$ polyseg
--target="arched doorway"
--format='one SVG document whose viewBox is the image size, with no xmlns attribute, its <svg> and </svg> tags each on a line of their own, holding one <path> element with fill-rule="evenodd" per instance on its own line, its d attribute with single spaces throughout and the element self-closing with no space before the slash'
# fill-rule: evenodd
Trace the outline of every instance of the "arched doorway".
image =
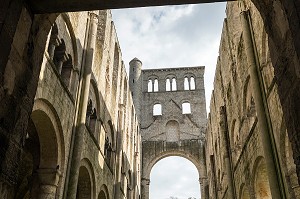
<svg viewBox="0 0 300 199">
<path fill-rule="evenodd" d="M 79 175 L 77 189 L 76 195 L 76 199 L 91 199 L 92 197 L 92 187 L 91 180 L 88 169 L 86 167 L 82 166 L 81 166 L 79 170 Z"/>
<path fill-rule="evenodd" d="M 107 199 L 105 194 L 103 190 L 101 190 L 99 194 L 98 199 Z"/>
<path fill-rule="evenodd" d="M 255 179 L 254 183 L 255 195 L 257 199 L 270 199 L 272 198 L 271 193 L 269 182 L 268 178 L 267 169 L 265 162 L 263 158 L 260 158 L 258 161 L 257 166 L 255 170 Z"/>
<path fill-rule="evenodd" d="M 201 193 L 200 192 L 199 178 L 199 174 L 198 170 L 194 164 L 189 160 L 185 158 L 177 156 L 170 156 L 160 160 L 155 164 L 151 170 L 150 179 L 150 190 L 149 194 L 151 199 L 179 198 L 200 198 Z"/>
<path fill-rule="evenodd" d="M 250 199 L 250 194 L 248 188 L 244 185 L 240 194 L 241 194 L 240 199 Z"/>
<path fill-rule="evenodd" d="M 26 134 L 24 151 L 23 151 L 20 164 L 21 164 L 19 171 L 20 174 L 17 186 L 17 190 L 15 194 L 15 198 L 54 198 L 59 194 L 58 191 L 60 187 L 59 180 L 60 182 L 60 172 L 63 167 L 63 162 L 64 156 L 63 149 L 60 137 L 60 129 L 56 118 L 52 108 L 41 100 L 37 100 L 30 118 Z"/>
<path fill-rule="evenodd" d="M 108 190 L 106 185 L 104 183 L 101 187 L 101 190 L 98 196 L 98 199 L 109 199 Z"/>
</svg>

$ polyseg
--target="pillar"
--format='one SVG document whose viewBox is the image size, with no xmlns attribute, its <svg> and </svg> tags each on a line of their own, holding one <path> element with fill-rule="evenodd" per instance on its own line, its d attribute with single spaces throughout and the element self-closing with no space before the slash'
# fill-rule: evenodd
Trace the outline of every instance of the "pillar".
<svg viewBox="0 0 300 199">
<path fill-rule="evenodd" d="M 243 11 L 241 14 L 241 18 L 243 30 L 243 34 L 244 42 L 249 69 L 251 85 L 253 91 L 253 95 L 258 119 L 259 135 L 261 139 L 262 143 L 263 151 L 266 164 L 272 197 L 274 199 L 279 199 L 286 198 L 285 190 L 284 190 L 282 178 L 281 171 L 278 160 L 278 156 L 273 138 L 273 133 L 268 123 L 267 115 L 269 114 L 267 105 L 265 104 L 264 99 L 265 99 L 263 87 L 260 83 L 260 78 L 258 73 L 259 69 L 258 63 L 256 59 L 254 43 L 252 38 L 251 25 L 249 21 L 248 11 Z"/>
<path fill-rule="evenodd" d="M 226 175 L 228 183 L 228 197 L 234 199 L 236 198 L 236 194 L 235 193 L 233 175 L 232 168 L 232 164 L 230 156 L 230 148 L 228 130 L 227 119 L 226 110 L 225 106 L 221 106 L 220 109 L 220 127 L 223 145 L 224 146 L 225 146 L 224 156 L 225 162 L 225 167 L 227 175 Z"/>
<path fill-rule="evenodd" d="M 144 199 L 149 199 L 149 193 L 150 179 L 146 178 L 142 178 L 141 187 L 141 198 Z"/>
<path fill-rule="evenodd" d="M 141 106 L 142 92 L 142 73 L 141 75 L 142 69 L 142 62 L 137 58 L 135 58 L 129 62 L 130 67 L 129 76 L 129 86 L 132 93 L 133 102 L 135 107 L 137 117 L 140 122 L 141 119 L 141 112 L 140 114 Z M 152 81 L 152 92 L 154 92 L 154 81 Z"/>
<path fill-rule="evenodd" d="M 88 38 L 86 46 L 86 53 L 83 71 L 81 93 L 79 101 L 78 116 L 76 126 L 74 141 L 73 146 L 73 150 L 71 162 L 69 180 L 67 194 L 67 198 L 76 198 L 77 186 L 78 182 L 79 172 L 81 157 L 81 153 L 84 147 L 83 144 L 84 135 L 86 118 L 86 113 L 87 109 L 89 92 L 91 75 L 93 62 L 94 58 L 94 54 L 96 39 L 98 19 L 98 15 L 90 11 L 90 24 L 88 34 Z"/>
<path fill-rule="evenodd" d="M 56 197 L 56 193 L 60 177 L 60 173 L 58 170 L 54 169 L 39 169 L 38 171 L 39 183 L 40 181 L 39 188 L 38 199 L 55 199 Z"/>
<path fill-rule="evenodd" d="M 54 56 L 55 49 L 58 45 L 59 47 L 59 40 L 58 35 L 54 35 L 56 36 L 51 36 L 49 43 L 48 52 L 50 59 L 52 60 Z"/>
</svg>

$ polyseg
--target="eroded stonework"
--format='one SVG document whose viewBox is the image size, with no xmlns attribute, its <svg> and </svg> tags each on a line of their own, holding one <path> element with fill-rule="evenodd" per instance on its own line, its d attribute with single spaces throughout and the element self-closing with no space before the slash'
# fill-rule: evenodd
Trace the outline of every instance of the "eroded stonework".
<svg viewBox="0 0 300 199">
<path fill-rule="evenodd" d="M 206 174 L 204 149 L 206 120 L 206 111 L 204 81 L 204 67 L 191 67 L 142 70 L 142 62 L 136 58 L 130 62 L 130 80 L 135 106 L 137 103 L 140 108 L 137 112 L 139 117 L 142 140 L 142 192 L 141 194 L 142 198 L 149 199 L 150 172 L 153 166 L 160 160 L 169 156 L 181 156 L 186 158 L 193 162 L 198 169 L 201 192 L 205 193 L 208 188 L 206 182 Z M 208 195 L 202 194 L 202 198 L 208 198 Z"/>
<path fill-rule="evenodd" d="M 300 41 L 300 2 L 296 0 L 245 0 L 228 3 L 223 30 L 207 128 L 205 130 L 206 118 L 203 81 L 203 67 L 153 70 L 142 70 L 142 63 L 137 59 L 132 59 L 129 82 L 127 77 L 110 11 L 105 10 L 88 12 L 37 14 L 27 0 L 5 0 L 1 2 L 0 27 L 0 198 L 6 199 L 15 198 L 96 198 L 100 199 L 117 198 L 148 198 L 149 176 L 153 165 L 162 158 L 172 155 L 182 156 L 192 161 L 198 169 L 201 189 L 203 198 L 236 198 L 241 199 L 268 198 L 300 198 L 299 188 L 300 164 L 300 77 Z M 67 11 L 63 4 L 57 4 L 59 10 Z M 187 80 L 189 89 L 185 90 L 184 84 Z M 140 4 L 150 5 L 151 1 Z"/>
</svg>

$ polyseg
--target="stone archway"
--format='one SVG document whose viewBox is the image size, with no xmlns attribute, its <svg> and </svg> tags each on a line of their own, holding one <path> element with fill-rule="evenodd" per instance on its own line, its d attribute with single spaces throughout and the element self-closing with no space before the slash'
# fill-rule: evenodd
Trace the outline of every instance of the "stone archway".
<svg viewBox="0 0 300 199">
<path fill-rule="evenodd" d="M 82 166 L 81 166 L 79 170 L 78 184 L 77 185 L 76 199 L 92 199 L 92 185 L 88 169 L 86 167 Z"/>
<path fill-rule="evenodd" d="M 204 146 L 201 140 L 184 140 L 186 141 L 181 141 L 177 143 L 173 142 L 153 141 L 144 141 L 142 147 L 143 156 L 142 157 L 142 166 L 141 199 L 149 199 L 150 174 L 153 167 L 158 161 L 164 158 L 171 156 L 177 156 L 185 158 L 192 162 L 196 167 L 199 174 L 200 188 L 202 195 L 202 199 L 208 199 L 208 196 L 204 194 L 206 194 L 207 185 L 206 176 L 206 168 L 204 160 Z"/>
<path fill-rule="evenodd" d="M 279 93 L 287 126 L 289 138 L 291 141 L 294 159 L 297 169 L 297 175 L 300 176 L 300 149 L 298 141 L 300 137 L 300 118 L 299 91 L 300 87 L 299 74 L 300 64 L 299 66 L 300 46 L 299 15 L 300 11 L 299 1 L 295 0 L 291 1 L 277 0 L 279 1 L 272 1 L 252 0 L 262 15 L 267 32 L 270 38 L 271 53 L 272 61 L 275 71 L 275 75 L 278 82 Z M 26 16 L 34 21 L 33 26 L 28 25 L 26 30 L 32 29 L 27 39 L 23 39 L 24 44 L 28 45 L 29 60 L 33 63 L 31 66 L 21 66 L 22 70 L 28 72 L 28 74 L 21 74 L 20 77 L 27 77 L 25 82 L 21 81 L 14 82 L 13 86 L 17 88 L 25 88 L 26 92 L 19 93 L 5 93 L 3 87 L 4 84 L 2 76 L 0 77 L 1 83 L 1 95 L 2 104 L 8 105 L 1 108 L 1 120 L 5 121 L 13 118 L 7 127 L 4 121 L 1 125 L 1 144 L 2 148 L 0 156 L 0 162 L 2 166 L 1 172 L 7 177 L 0 182 L 1 195 L 4 198 L 9 195 L 8 191 L 14 186 L 9 182 L 15 182 L 17 173 L 10 177 L 17 165 L 7 163 L 14 162 L 20 151 L 15 145 L 22 148 L 22 140 L 25 135 L 24 129 L 26 129 L 27 123 L 31 110 L 38 79 L 42 58 L 43 50 L 45 50 L 46 40 L 48 34 L 51 26 L 54 22 L 57 14 L 35 15 L 30 16 L 29 12 Z M 1 42 L 6 44 L 1 52 L 1 74 L 3 74 L 6 67 L 10 68 L 13 65 L 7 61 L 10 53 L 14 36 L 23 35 L 23 32 L 17 32 L 17 27 L 18 21 L 21 17 L 21 9 L 26 7 L 23 1 L 15 1 L 18 3 L 10 4 L 11 1 L 5 1 L 4 10 L 4 18 L 8 18 L 13 19 L 1 23 Z M 278 24 L 285 24 L 288 30 L 287 34 L 281 35 L 283 27 Z M 283 8 L 282 12 L 277 10 L 279 4 Z M 276 17 L 279 13 L 283 13 L 283 17 Z M 3 28 L 3 26 L 12 27 L 12 29 Z M 12 98 L 18 99 L 11 103 Z M 11 138 L 6 135 L 16 135 Z M 12 144 L 11 140 L 17 143 Z M 276 6 L 272 5 L 276 2 Z M 23 58 L 15 58 L 18 60 Z"/>
<path fill-rule="evenodd" d="M 64 167 L 64 148 L 63 139 L 61 138 L 62 132 L 60 123 L 52 107 L 43 100 L 39 98 L 35 103 L 33 112 L 32 112 L 27 131 L 24 151 L 21 160 L 21 166 L 18 187 L 14 198 L 54 198 L 56 197 L 61 186 L 60 180 L 61 172 Z"/>
<path fill-rule="evenodd" d="M 106 185 L 104 183 L 101 187 L 101 190 L 98 196 L 98 199 L 109 199 L 108 190 Z"/>
<path fill-rule="evenodd" d="M 255 195 L 257 199 L 270 199 L 272 198 L 269 181 L 268 178 L 267 168 L 264 159 L 261 157 L 259 157 L 256 162 L 256 164 L 254 170 L 254 183 Z"/>
</svg>

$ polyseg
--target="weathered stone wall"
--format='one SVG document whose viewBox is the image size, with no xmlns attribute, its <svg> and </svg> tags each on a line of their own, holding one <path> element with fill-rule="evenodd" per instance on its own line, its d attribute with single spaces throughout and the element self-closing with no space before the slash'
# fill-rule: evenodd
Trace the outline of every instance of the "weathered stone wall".
<svg viewBox="0 0 300 199">
<path fill-rule="evenodd" d="M 267 107 L 264 111 L 267 118 L 269 118 L 269 128 L 274 139 L 274 144 L 273 153 L 278 155 L 279 165 L 284 183 L 284 188 L 288 198 L 299 198 L 299 186 L 295 179 L 296 175 L 296 168 L 292 157 L 289 150 L 290 144 L 287 139 L 287 134 L 281 106 L 279 99 L 277 85 L 271 60 L 269 50 L 268 36 L 265 31 L 262 19 L 255 6 L 249 1 L 228 3 L 226 11 L 227 17 L 224 22 L 214 85 L 214 89 L 211 100 L 208 126 L 206 136 L 206 154 L 207 172 L 210 188 L 210 195 L 219 198 L 230 198 L 230 184 L 228 176 L 231 176 L 233 180 L 233 190 L 236 198 L 258 197 L 260 191 L 266 192 L 266 197 L 273 197 L 268 189 L 270 189 L 268 180 L 262 184 L 261 190 L 256 186 L 259 181 L 259 168 L 260 162 L 265 162 L 263 142 L 258 124 L 257 109 L 255 102 L 252 80 L 253 80 L 250 70 L 245 43 L 245 34 L 242 23 L 240 12 L 249 9 L 253 40 L 257 63 L 261 74 L 261 87 L 267 103 Z M 220 107 L 226 106 L 226 124 L 227 137 L 222 134 Z M 227 151 L 229 151 L 231 175 L 226 165 Z M 230 147 L 226 149 L 226 141 Z M 268 179 L 267 175 L 263 178 Z M 268 171 L 268 165 L 265 170 Z"/>
<path fill-rule="evenodd" d="M 80 192 L 79 197 L 85 197 L 98 198 L 100 191 L 104 192 L 107 198 L 124 198 L 129 195 L 133 198 L 137 198 L 140 194 L 140 135 L 139 128 L 128 84 L 124 65 L 121 61 L 121 53 L 110 11 L 98 11 L 98 25 L 96 45 L 94 51 L 93 65 L 91 73 L 91 81 L 88 93 L 88 98 L 91 102 L 92 113 L 95 112 L 96 116 L 95 121 L 88 108 L 86 115 L 86 120 L 83 133 L 82 151 L 80 151 L 80 165 L 77 188 Z M 35 111 L 43 110 L 39 104 L 43 101 L 46 110 L 50 109 L 54 116 L 54 121 L 59 129 L 54 129 L 55 133 L 54 138 L 47 141 L 58 149 L 58 154 L 49 155 L 52 159 L 61 160 L 54 164 L 59 173 L 58 189 L 53 191 L 57 198 L 63 198 L 67 191 L 70 175 L 69 171 L 72 166 L 70 162 L 74 156 L 72 150 L 79 146 L 74 145 L 75 134 L 79 131 L 78 114 L 81 109 L 80 105 L 82 89 L 87 89 L 82 86 L 83 71 L 86 66 L 86 42 L 91 33 L 89 31 L 90 15 L 87 11 L 79 13 L 65 13 L 58 16 L 55 23 L 58 33 L 53 26 L 49 34 L 46 49 L 44 54 L 34 106 L 37 107 Z M 33 117 L 33 122 L 37 130 L 37 136 L 41 137 L 43 133 L 48 134 L 47 126 L 41 126 L 45 132 L 39 132 L 39 122 Z M 21 193 L 26 180 L 21 180 L 21 184 L 17 189 Z M 32 172 L 20 175 L 25 179 L 30 176 Z M 37 157 L 41 159 L 45 158 L 42 153 Z M 55 47 L 55 51 L 51 51 L 51 45 Z M 45 144 L 41 142 L 41 151 Z M 68 55 L 72 58 L 70 64 Z"/>
</svg>

